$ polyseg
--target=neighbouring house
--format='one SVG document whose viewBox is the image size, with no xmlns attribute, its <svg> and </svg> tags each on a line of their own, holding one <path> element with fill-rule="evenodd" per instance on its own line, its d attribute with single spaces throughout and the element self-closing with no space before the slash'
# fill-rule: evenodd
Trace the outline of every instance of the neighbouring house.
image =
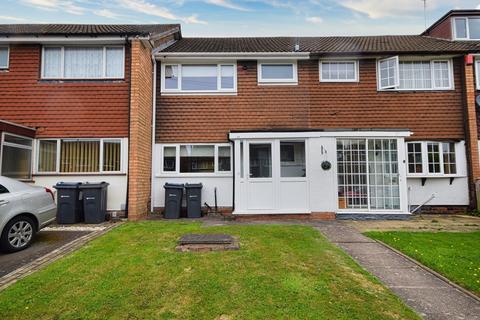
<svg viewBox="0 0 480 320">
<path fill-rule="evenodd" d="M 122 214 L 128 211 L 130 219 L 135 219 L 146 214 L 149 209 L 151 166 L 151 135 L 153 88 L 153 73 L 152 48 L 163 46 L 181 37 L 179 25 L 102 25 L 15 24 L 0 26 L 0 88 L 1 174 L 37 184 L 50 187 L 60 181 L 109 182 L 107 209 Z"/>
<path fill-rule="evenodd" d="M 400 217 L 414 210 L 434 212 L 461 212 L 475 206 L 475 183 L 480 176 L 475 89 L 474 55 L 480 53 L 479 10 L 451 12 L 421 35 L 336 37 L 182 38 L 169 46 L 154 52 L 158 62 L 154 160 L 152 186 L 152 209 L 161 210 L 164 206 L 164 182 L 203 183 L 203 199 L 211 208 L 216 202 L 223 212 L 239 215 L 296 214 L 307 217 L 338 218 L 383 216 Z"/>
</svg>

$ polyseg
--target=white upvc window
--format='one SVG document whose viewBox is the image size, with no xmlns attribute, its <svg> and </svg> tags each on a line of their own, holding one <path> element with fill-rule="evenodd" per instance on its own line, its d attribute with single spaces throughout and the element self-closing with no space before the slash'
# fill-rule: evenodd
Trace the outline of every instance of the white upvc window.
<svg viewBox="0 0 480 320">
<path fill-rule="evenodd" d="M 378 86 L 379 90 L 449 90 L 453 89 L 453 69 L 451 59 L 411 60 L 409 59 L 401 60 L 396 56 L 385 59 L 378 60 Z"/>
<path fill-rule="evenodd" d="M 42 66 L 41 74 L 43 79 L 123 79 L 125 66 L 125 50 L 124 46 L 44 46 L 42 52 Z"/>
<path fill-rule="evenodd" d="M 100 173 L 111 174 L 124 173 L 124 165 L 125 145 L 123 139 L 117 138 L 85 139 L 40 139 L 37 141 L 36 164 L 36 172 L 39 174 L 79 174 Z"/>
<path fill-rule="evenodd" d="M 161 89 L 162 93 L 225 93 L 235 93 L 237 88 L 236 63 L 216 63 L 200 62 L 198 63 L 162 63 L 161 70 Z"/>
<path fill-rule="evenodd" d="M 407 170 L 409 176 L 418 176 L 422 177 L 435 176 L 454 176 L 458 174 L 456 148 L 456 143 L 452 142 L 419 141 L 418 141 L 407 143 Z"/>
<path fill-rule="evenodd" d="M 9 68 L 9 46 L 6 46 L 0 45 L 0 70 Z"/>
<path fill-rule="evenodd" d="M 458 40 L 480 40 L 480 17 L 457 17 L 453 18 L 452 28 L 453 34 L 453 39 Z"/>
<path fill-rule="evenodd" d="M 183 175 L 187 176 L 232 174 L 232 149 L 230 144 L 220 144 L 196 143 L 194 144 L 166 144 L 161 146 L 161 166 L 160 170 L 162 174 Z"/>
<path fill-rule="evenodd" d="M 257 64 L 257 75 L 259 84 L 284 84 L 289 85 L 298 83 L 297 65 L 297 61 L 289 61 L 279 62 L 281 61 L 269 62 L 259 61 Z"/>
<path fill-rule="evenodd" d="M 9 133 L 3 132 L 1 136 L 1 151 L 0 163 L 1 175 L 15 179 L 22 180 L 31 180 L 32 174 L 32 159 L 33 139 L 31 138 Z"/>
<path fill-rule="evenodd" d="M 476 86 L 477 90 L 480 90 L 480 58 L 477 58 L 475 61 L 475 70 Z"/>
<path fill-rule="evenodd" d="M 356 60 L 329 60 L 325 61 L 320 60 L 319 64 L 320 82 L 359 82 L 358 61 Z"/>
</svg>

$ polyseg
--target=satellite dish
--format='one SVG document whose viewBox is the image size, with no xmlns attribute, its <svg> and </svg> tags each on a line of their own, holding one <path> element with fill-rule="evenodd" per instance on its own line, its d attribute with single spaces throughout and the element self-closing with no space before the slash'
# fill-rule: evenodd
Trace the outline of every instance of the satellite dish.
<svg viewBox="0 0 480 320">
<path fill-rule="evenodd" d="M 479 106 L 480 108 L 480 96 L 479 94 L 476 98 L 476 102 L 477 106 Z"/>
</svg>

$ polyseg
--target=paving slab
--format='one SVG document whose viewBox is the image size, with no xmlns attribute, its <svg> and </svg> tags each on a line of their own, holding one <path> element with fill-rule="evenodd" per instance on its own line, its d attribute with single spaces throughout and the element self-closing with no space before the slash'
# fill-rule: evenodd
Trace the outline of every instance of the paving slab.
<svg viewBox="0 0 480 320">
<path fill-rule="evenodd" d="M 332 242 L 344 250 L 366 270 L 375 276 L 395 293 L 408 305 L 424 318 L 433 320 L 454 319 L 480 320 L 480 301 L 460 290 L 455 286 L 416 264 L 400 254 L 377 242 L 364 236 L 358 231 L 344 222 L 336 221 L 325 223 L 317 222 L 312 224 Z"/>
</svg>

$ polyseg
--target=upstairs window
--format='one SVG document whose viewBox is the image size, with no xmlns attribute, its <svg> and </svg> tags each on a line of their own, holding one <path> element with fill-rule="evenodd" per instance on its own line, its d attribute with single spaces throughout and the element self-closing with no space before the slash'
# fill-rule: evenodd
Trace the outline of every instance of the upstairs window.
<svg viewBox="0 0 480 320">
<path fill-rule="evenodd" d="M 166 93 L 171 92 L 200 93 L 229 92 L 236 92 L 236 69 L 235 64 L 164 64 L 162 67 L 162 92 Z"/>
<path fill-rule="evenodd" d="M 407 142 L 408 175 L 425 176 L 453 175 L 457 174 L 456 157 L 456 144 L 452 142 Z"/>
<path fill-rule="evenodd" d="M 379 60 L 378 65 L 378 86 L 380 90 L 448 90 L 453 89 L 452 68 L 451 60 L 408 60 L 400 61 L 398 57 L 390 58 Z"/>
<path fill-rule="evenodd" d="M 281 62 L 275 62 L 269 63 L 259 62 L 257 66 L 258 70 L 258 83 L 287 84 L 297 84 L 297 66 L 296 62 L 287 62 L 289 63 Z"/>
<path fill-rule="evenodd" d="M 321 61 L 319 65 L 320 73 L 320 82 L 358 82 L 358 66 L 357 61 Z"/>
<path fill-rule="evenodd" d="M 0 46 L 0 70 L 3 69 L 8 69 L 9 67 L 9 47 L 7 46 Z"/>
<path fill-rule="evenodd" d="M 454 18 L 453 28 L 454 30 L 454 40 L 480 40 L 480 17 L 460 17 L 458 18 Z"/>
<path fill-rule="evenodd" d="M 52 47 L 48 46 L 43 48 L 42 67 L 42 78 L 47 79 L 122 79 L 124 76 L 124 47 L 114 46 L 106 46 L 102 47 L 98 46 L 86 47 Z"/>
</svg>

